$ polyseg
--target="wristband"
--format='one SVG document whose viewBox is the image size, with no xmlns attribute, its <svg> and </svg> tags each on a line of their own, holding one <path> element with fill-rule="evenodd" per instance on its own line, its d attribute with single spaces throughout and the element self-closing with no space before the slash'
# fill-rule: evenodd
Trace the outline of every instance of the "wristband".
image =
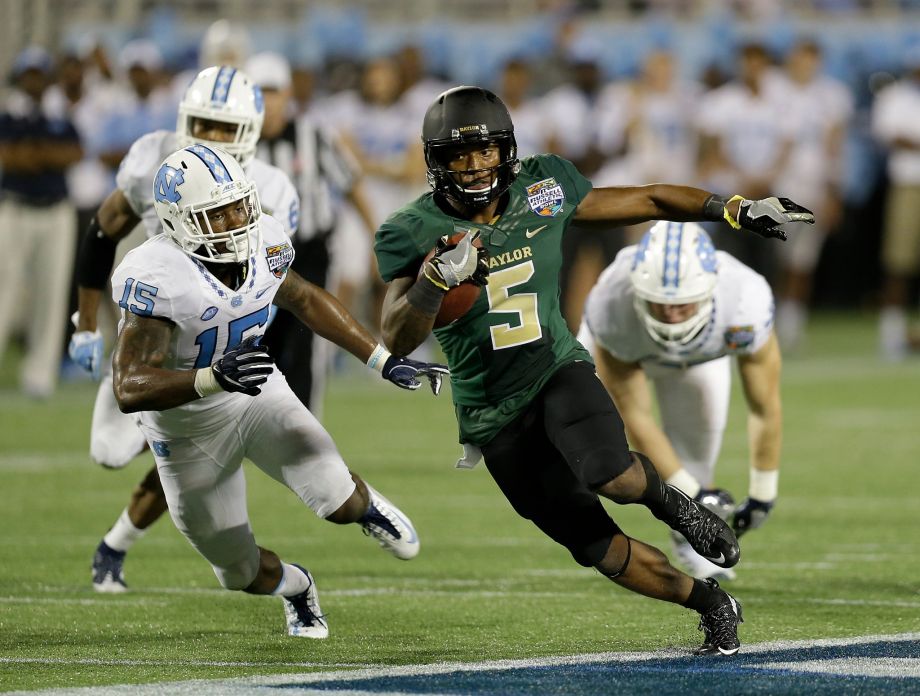
<svg viewBox="0 0 920 696">
<path fill-rule="evenodd" d="M 201 368 L 196 371 L 194 382 L 194 388 L 197 394 L 201 397 L 206 397 L 224 391 L 223 388 L 217 380 L 215 374 L 210 366 L 205 368 Z"/>
<path fill-rule="evenodd" d="M 778 492 L 778 470 L 762 471 L 752 467 L 750 471 L 749 486 L 749 497 L 758 501 L 766 503 L 771 503 L 776 499 Z"/>
<path fill-rule="evenodd" d="M 740 201 L 744 199 L 739 194 L 729 198 L 715 194 L 711 194 L 705 201 L 703 207 L 703 212 L 705 220 L 718 221 L 725 221 L 735 229 L 742 229 L 738 221 L 729 213 L 727 205 L 735 201 Z"/>
<path fill-rule="evenodd" d="M 406 300 L 413 307 L 428 316 L 436 316 L 440 308 L 443 299 L 447 289 L 442 290 L 425 272 L 424 277 L 418 279 L 406 294 Z"/>
<path fill-rule="evenodd" d="M 377 344 L 366 363 L 368 367 L 382 373 L 384 367 L 387 361 L 391 356 L 390 352 L 380 344 Z"/>
</svg>

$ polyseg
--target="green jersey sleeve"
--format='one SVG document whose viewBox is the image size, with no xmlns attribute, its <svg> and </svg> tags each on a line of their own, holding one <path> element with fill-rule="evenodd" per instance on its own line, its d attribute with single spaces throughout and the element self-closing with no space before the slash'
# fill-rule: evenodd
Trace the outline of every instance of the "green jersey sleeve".
<svg viewBox="0 0 920 696">
<path fill-rule="evenodd" d="M 436 208 L 431 199 L 431 194 L 427 194 L 395 212 L 382 223 L 375 236 L 375 252 L 381 277 L 387 283 L 398 277 L 415 277 L 426 254 L 435 246 L 437 239 L 444 235 L 451 235 L 454 230 L 454 223 Z"/>
</svg>

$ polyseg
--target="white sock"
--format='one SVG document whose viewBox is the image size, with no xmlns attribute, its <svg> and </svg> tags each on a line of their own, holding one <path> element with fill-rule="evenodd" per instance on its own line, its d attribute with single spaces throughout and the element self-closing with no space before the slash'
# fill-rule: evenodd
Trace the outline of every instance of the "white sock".
<svg viewBox="0 0 920 696">
<path fill-rule="evenodd" d="M 146 530 L 135 527 L 128 515 L 127 507 L 113 526 L 102 539 L 112 549 L 118 551 L 125 552 L 131 548 L 131 546 L 145 534 Z"/>
<path fill-rule="evenodd" d="M 274 595 L 280 595 L 286 597 L 291 597 L 300 594 L 309 588 L 309 579 L 305 573 L 295 566 L 282 562 L 282 578 L 278 585 L 272 593 Z"/>
<path fill-rule="evenodd" d="M 776 326 L 777 335 L 783 347 L 790 348 L 797 346 L 801 339 L 804 326 L 808 316 L 807 308 L 802 303 L 792 300 L 784 300 L 779 303 L 777 311 Z"/>
<path fill-rule="evenodd" d="M 906 358 L 907 348 L 907 314 L 903 308 L 895 306 L 889 306 L 883 308 L 880 314 L 879 331 L 880 349 L 884 357 L 896 360 Z"/>
<path fill-rule="evenodd" d="M 700 483 L 684 468 L 681 468 L 664 482 L 675 487 L 682 491 L 690 497 L 694 499 L 701 489 Z"/>
</svg>

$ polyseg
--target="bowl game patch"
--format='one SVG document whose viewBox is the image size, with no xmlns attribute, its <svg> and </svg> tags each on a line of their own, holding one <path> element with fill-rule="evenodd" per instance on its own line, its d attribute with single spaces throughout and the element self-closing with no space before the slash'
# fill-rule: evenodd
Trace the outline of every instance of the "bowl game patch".
<svg viewBox="0 0 920 696">
<path fill-rule="evenodd" d="M 532 211 L 538 215 L 546 217 L 553 217 L 561 211 L 565 200 L 564 191 L 554 178 L 548 178 L 528 186 L 526 190 L 528 203 Z"/>
<path fill-rule="evenodd" d="M 289 243 L 279 244 L 265 248 L 267 262 L 269 269 L 276 277 L 281 278 L 287 271 L 294 257 L 294 251 Z"/>
</svg>

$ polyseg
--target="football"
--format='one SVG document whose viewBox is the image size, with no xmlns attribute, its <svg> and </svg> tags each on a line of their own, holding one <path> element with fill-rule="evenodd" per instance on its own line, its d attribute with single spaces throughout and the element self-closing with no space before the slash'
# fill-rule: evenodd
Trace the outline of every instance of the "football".
<svg viewBox="0 0 920 696">
<path fill-rule="evenodd" d="M 464 281 L 459 285 L 448 290 L 443 299 L 438 313 L 434 322 L 434 328 L 441 328 L 455 322 L 467 313 L 479 297 L 482 288 L 470 281 Z M 438 247 L 434 247 L 426 256 L 419 270 L 418 278 L 422 275 L 424 266 L 435 254 Z M 457 233 L 449 238 L 449 245 L 457 245 L 466 233 Z M 473 243 L 475 247 L 480 248 L 483 244 L 477 238 Z"/>
</svg>

